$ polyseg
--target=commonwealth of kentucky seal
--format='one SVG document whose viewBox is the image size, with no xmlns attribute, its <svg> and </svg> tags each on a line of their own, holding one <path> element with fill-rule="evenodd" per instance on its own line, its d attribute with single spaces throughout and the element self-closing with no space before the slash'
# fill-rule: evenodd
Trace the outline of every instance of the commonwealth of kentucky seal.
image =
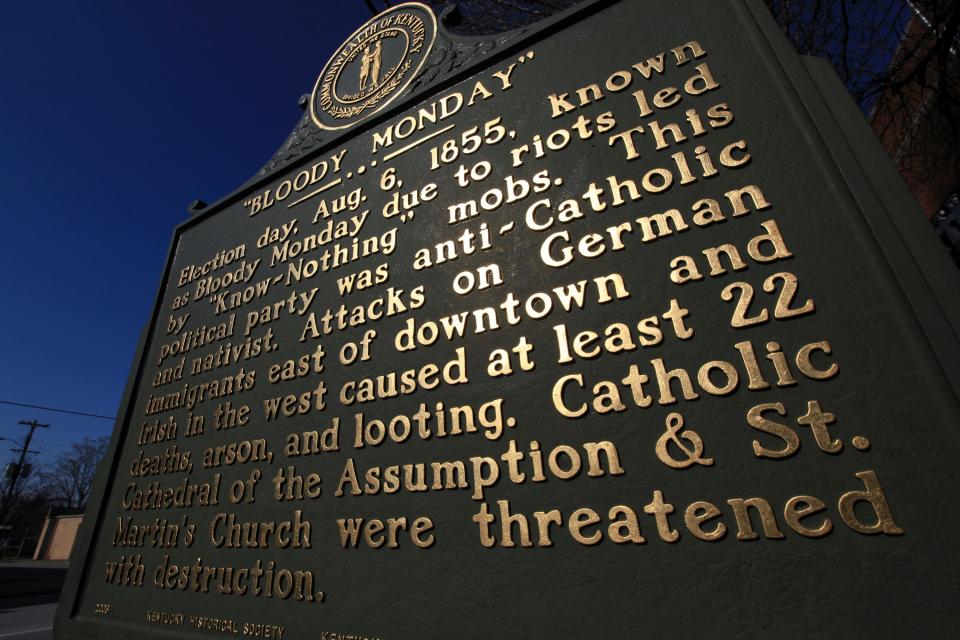
<svg viewBox="0 0 960 640">
<path fill-rule="evenodd" d="M 436 18 L 429 7 L 416 1 L 397 5 L 373 18 L 352 34 L 330 59 L 317 80 L 311 96 L 310 107 L 311 118 L 318 127 L 332 130 L 346 128 L 383 108 L 404 90 L 419 72 L 431 49 L 437 31 Z"/>
</svg>

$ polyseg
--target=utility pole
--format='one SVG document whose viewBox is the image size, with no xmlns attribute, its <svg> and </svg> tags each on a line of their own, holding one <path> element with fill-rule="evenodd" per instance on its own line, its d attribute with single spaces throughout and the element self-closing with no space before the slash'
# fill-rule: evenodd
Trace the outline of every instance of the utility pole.
<svg viewBox="0 0 960 640">
<path fill-rule="evenodd" d="M 28 426 L 29 430 L 24 443 L 21 449 L 12 449 L 11 451 L 20 454 L 19 459 L 13 468 L 13 472 L 9 474 L 7 486 L 0 515 L 0 525 L 5 523 L 11 504 L 16 487 L 23 473 L 26 456 L 29 453 L 37 453 L 29 451 L 29 447 L 35 430 L 38 428 L 48 428 L 50 424 L 40 423 L 35 420 L 27 421 L 22 420 L 18 424 Z"/>
</svg>

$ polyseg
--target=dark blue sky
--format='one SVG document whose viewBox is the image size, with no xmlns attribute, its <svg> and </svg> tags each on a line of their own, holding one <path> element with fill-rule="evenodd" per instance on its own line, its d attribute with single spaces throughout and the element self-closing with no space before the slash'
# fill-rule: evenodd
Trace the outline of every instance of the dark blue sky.
<svg viewBox="0 0 960 640">
<path fill-rule="evenodd" d="M 241 185 L 267 161 L 299 119 L 298 96 L 309 91 L 332 50 L 370 15 L 362 0 L 254 1 L 64 2 L 5 4 L 0 33 L 0 136 L 3 151 L 0 184 L 0 210 L 5 238 L 0 264 L 4 275 L 0 327 L 4 343 L 0 376 L 0 399 L 112 415 L 116 413 L 140 331 L 149 317 L 174 227 L 187 218 L 186 205 L 197 197 L 212 203 Z M 109 435 L 113 422 L 0 404 L 0 436 L 21 441 L 26 430 L 16 422 L 35 418 L 53 427 L 38 431 L 32 448 L 42 452 L 37 462 L 46 462 L 84 436 Z M 0 443 L 0 464 L 12 457 L 5 442 Z"/>
</svg>

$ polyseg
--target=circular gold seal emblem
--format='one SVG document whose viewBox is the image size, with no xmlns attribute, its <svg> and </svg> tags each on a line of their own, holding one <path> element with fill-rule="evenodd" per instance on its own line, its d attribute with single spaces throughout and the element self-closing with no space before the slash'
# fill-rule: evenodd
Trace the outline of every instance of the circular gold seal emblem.
<svg viewBox="0 0 960 640">
<path fill-rule="evenodd" d="M 435 16 L 429 7 L 417 1 L 394 6 L 370 20 L 352 34 L 330 58 L 317 80 L 310 99 L 310 114 L 313 121 L 319 128 L 333 130 L 346 128 L 382 109 L 401 93 L 418 74 L 433 45 L 437 29 Z"/>
</svg>

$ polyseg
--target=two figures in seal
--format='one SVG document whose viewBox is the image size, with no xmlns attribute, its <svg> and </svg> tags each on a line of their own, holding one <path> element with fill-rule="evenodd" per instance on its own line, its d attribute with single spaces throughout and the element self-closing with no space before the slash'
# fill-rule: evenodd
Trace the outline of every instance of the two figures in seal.
<svg viewBox="0 0 960 640">
<path fill-rule="evenodd" d="M 371 89 L 378 86 L 382 52 L 382 42 L 378 39 L 371 49 L 369 44 L 365 49 L 361 59 L 361 66 L 359 80 L 359 87 L 362 91 L 366 86 L 369 79 Z"/>
</svg>

